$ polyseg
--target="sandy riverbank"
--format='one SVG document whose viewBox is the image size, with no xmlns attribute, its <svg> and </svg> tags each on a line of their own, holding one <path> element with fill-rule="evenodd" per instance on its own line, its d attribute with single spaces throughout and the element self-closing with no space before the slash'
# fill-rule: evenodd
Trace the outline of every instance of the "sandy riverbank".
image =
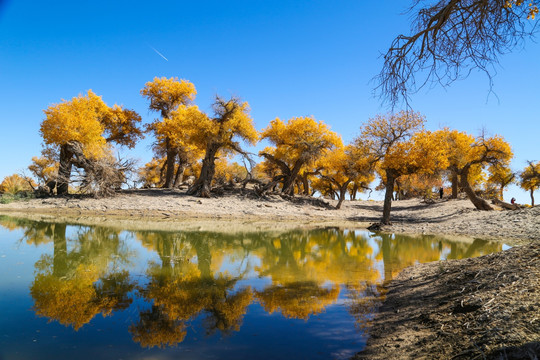
<svg viewBox="0 0 540 360">
<path fill-rule="evenodd" d="M 209 199 L 203 199 L 185 195 L 183 191 L 155 190 L 135 190 L 124 192 L 115 197 L 98 199 L 77 197 L 36 199 L 15 202 L 8 204 L 0 204 L 0 214 L 27 215 L 31 214 L 76 217 L 97 218 L 101 221 L 120 221 L 136 223 L 143 227 L 145 222 L 168 222 L 171 228 L 198 222 L 210 227 L 227 227 L 234 219 L 234 223 L 257 224 L 262 227 L 274 227 L 277 221 L 281 226 L 322 226 L 327 225 L 366 228 L 369 224 L 379 221 L 382 213 L 382 201 L 345 201 L 340 211 L 334 209 L 336 201 L 298 197 L 291 201 L 283 200 L 279 195 L 272 195 L 265 199 L 260 199 L 248 194 L 235 193 Z M 469 200 L 444 200 L 428 204 L 416 199 L 394 202 L 392 209 L 392 226 L 382 229 L 390 232 L 437 234 L 449 236 L 471 236 L 489 239 L 504 239 L 513 244 L 527 243 L 532 240 L 540 240 L 540 207 L 513 211 L 494 211 L 488 212 L 476 211 Z"/>
</svg>

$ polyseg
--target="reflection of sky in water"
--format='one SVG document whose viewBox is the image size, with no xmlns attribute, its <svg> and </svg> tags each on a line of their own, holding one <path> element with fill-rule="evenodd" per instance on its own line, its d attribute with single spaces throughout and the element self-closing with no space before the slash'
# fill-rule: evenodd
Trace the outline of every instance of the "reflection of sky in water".
<svg viewBox="0 0 540 360">
<path fill-rule="evenodd" d="M 12 231 L 0 226 L 0 308 L 5 309 L 0 321 L 0 358 L 157 359 L 277 359 L 281 358 L 346 359 L 362 349 L 365 341 L 362 330 L 373 313 L 365 294 L 377 293 L 377 285 L 396 274 L 402 267 L 439 258 L 471 256 L 500 250 L 501 246 L 495 243 L 454 243 L 430 237 L 410 238 L 397 235 L 375 235 L 363 230 L 341 230 L 333 229 L 309 231 L 300 230 L 274 234 L 257 232 L 245 235 L 241 242 L 236 236 L 204 233 L 133 232 L 73 225 L 61 226 L 27 221 L 19 223 L 0 218 Z M 95 274 L 101 278 L 81 291 L 87 291 L 114 278 L 113 273 L 129 271 L 128 280 L 135 285 L 125 296 L 132 301 L 127 308 L 114 310 L 105 317 L 98 311 L 75 332 L 71 326 L 62 325 L 59 319 L 39 316 L 32 310 L 38 300 L 31 297 L 31 288 L 46 297 L 39 304 L 50 304 L 48 296 L 60 290 L 35 288 L 40 284 L 70 284 L 69 279 L 75 275 L 74 286 L 83 286 L 85 276 Z M 185 322 L 186 334 L 182 341 L 172 346 L 145 348 L 134 342 L 130 328 L 141 321 L 141 314 L 161 309 L 154 314 L 167 317 L 167 308 L 155 307 L 160 291 L 165 291 L 164 299 L 168 299 L 167 286 L 175 281 L 182 287 L 191 282 L 197 292 L 187 297 L 193 304 L 204 303 L 206 307 L 195 311 Z M 240 311 L 239 326 L 225 325 L 225 332 L 207 327 L 228 311 Z M 252 298 L 245 306 L 235 310 L 235 294 L 241 293 L 251 287 Z M 82 306 L 91 308 L 92 301 L 115 300 L 114 286 Z M 219 281 L 202 279 L 204 273 L 214 280 L 224 275 L 228 280 L 221 285 Z M 21 239 L 27 230 L 38 237 Z M 61 296 L 76 296 L 76 289 Z M 189 287 L 178 294 L 189 294 Z M 81 309 L 71 309 L 75 315 Z M 62 299 L 67 305 L 71 299 Z M 180 303 L 173 303 L 171 309 Z M 54 275 L 53 270 L 62 274 Z"/>
</svg>

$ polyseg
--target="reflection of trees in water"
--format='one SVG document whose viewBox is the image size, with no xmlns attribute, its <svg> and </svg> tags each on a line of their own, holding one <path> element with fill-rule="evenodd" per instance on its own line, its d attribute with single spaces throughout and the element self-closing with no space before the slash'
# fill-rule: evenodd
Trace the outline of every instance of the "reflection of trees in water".
<svg viewBox="0 0 540 360">
<path fill-rule="evenodd" d="M 25 227 L 23 240 L 37 245 L 53 241 L 53 255 L 44 254 L 36 264 L 36 275 L 30 287 L 30 293 L 34 301 L 34 310 L 38 315 L 43 316 L 67 326 L 71 326 L 76 330 L 88 322 L 96 315 L 100 313 L 104 316 L 110 315 L 113 311 L 128 308 L 132 301 L 127 294 L 135 287 L 129 279 L 129 272 L 114 270 L 121 263 L 125 263 L 130 254 L 116 232 L 111 230 L 97 227 L 78 227 L 75 236 L 68 240 L 66 236 L 67 224 L 38 222 L 27 222 L 20 225 Z M 114 269 L 110 269 L 111 262 L 115 264 Z M 68 241 L 72 248 L 68 252 Z"/>
<path fill-rule="evenodd" d="M 379 275 L 373 264 L 371 256 L 372 251 L 365 236 L 354 232 L 337 229 L 322 229 L 309 231 L 293 231 L 282 234 L 278 237 L 262 242 L 256 252 L 261 260 L 261 265 L 256 268 L 260 276 L 270 276 L 273 284 L 255 294 L 267 312 L 280 311 L 284 317 L 291 318 L 307 319 L 311 316 L 323 312 L 326 307 L 336 302 L 339 295 L 339 285 L 344 284 L 352 284 L 362 281 L 376 281 Z M 322 286 L 330 282 L 332 286 Z"/>
<path fill-rule="evenodd" d="M 202 325 L 208 334 L 219 331 L 227 334 L 239 330 L 248 306 L 256 299 L 268 313 L 279 312 L 283 317 L 305 319 L 320 313 L 337 301 L 341 286 L 349 313 L 356 318 L 358 329 L 365 329 L 384 295 L 383 282 L 391 279 L 405 267 L 415 263 L 437 260 L 444 254 L 448 258 L 475 256 L 502 249 L 500 243 L 491 243 L 476 239 L 471 243 L 450 242 L 431 236 L 414 237 L 384 234 L 370 235 L 364 232 L 333 229 L 297 230 L 277 234 L 265 232 L 226 234 L 193 231 L 173 233 L 141 231 L 131 234 L 146 248 L 159 254 L 159 262 L 150 262 L 146 271 L 147 279 L 137 287 L 137 293 L 149 304 L 149 308 L 141 311 L 138 321 L 129 327 L 134 340 L 144 347 L 173 346 L 183 341 L 194 318 L 203 317 Z M 36 276 L 30 288 L 36 313 L 77 329 L 87 323 L 98 314 L 107 315 L 130 306 L 135 285 L 131 282 L 128 272 L 117 270 L 126 266 L 133 255 L 118 231 L 100 227 L 90 227 L 4 218 L 0 217 L 0 224 L 12 229 L 21 228 L 24 234 L 21 241 L 38 246 L 45 243 L 53 243 L 53 254 L 42 256 L 36 264 Z M 262 290 L 253 292 L 250 287 L 239 288 L 237 282 L 253 271 L 260 277 L 268 277 L 272 282 Z M 66 232 L 69 227 L 71 236 L 67 239 Z M 381 262 L 384 267 L 384 274 L 379 269 Z M 250 264 L 256 258 L 257 266 Z M 231 273 L 224 271 L 225 264 Z"/>
<path fill-rule="evenodd" d="M 182 341 L 190 321 L 200 315 L 205 315 L 203 325 L 209 334 L 217 330 L 226 333 L 239 330 L 248 305 L 252 302 L 252 292 L 250 286 L 233 291 L 238 279 L 221 272 L 216 273 L 212 261 L 217 257 L 221 263 L 223 256 L 223 248 L 228 248 L 235 236 L 222 238 L 217 234 L 201 232 L 173 234 L 140 233 L 136 235 L 145 244 L 157 250 L 162 264 L 150 263 L 147 273 L 149 281 L 145 288 L 139 288 L 140 295 L 153 304 L 151 310 L 142 312 L 138 323 L 129 327 L 134 340 L 145 347 L 157 347 L 173 346 Z M 214 246 L 221 241 L 222 247 Z M 196 263 L 190 261 L 196 257 Z"/>
<path fill-rule="evenodd" d="M 187 333 L 185 321 L 172 319 L 158 306 L 152 306 L 151 310 L 140 311 L 138 323 L 130 326 L 129 330 L 132 335 L 132 339 L 141 346 L 150 348 L 155 347 L 163 348 L 169 346 L 175 346 L 184 340 Z"/>
<path fill-rule="evenodd" d="M 256 291 L 256 297 L 261 303 L 265 311 L 271 314 L 272 313 L 279 310 L 284 317 L 289 318 L 303 319 L 306 320 L 312 315 L 316 315 L 324 311 L 327 306 L 333 303 L 337 300 L 339 293 L 339 287 L 334 285 L 330 288 L 324 288 L 313 282 L 296 282 L 283 285 L 278 284 L 274 284 L 266 288 L 262 291 Z"/>
<path fill-rule="evenodd" d="M 475 239 L 472 243 L 464 242 L 449 241 L 432 235 L 427 235 L 411 236 L 382 233 L 372 237 L 378 245 L 379 250 L 376 256 L 376 260 L 382 260 L 384 265 L 384 281 L 391 281 L 401 270 L 416 263 L 424 263 L 439 260 L 443 254 L 447 254 L 447 259 L 461 259 L 467 257 L 472 257 L 502 250 L 502 244 L 498 242 L 489 242 L 485 240 Z"/>
<path fill-rule="evenodd" d="M 330 281 L 335 284 L 354 282 L 358 279 L 376 281 L 379 276 L 377 270 L 373 267 L 372 250 L 368 243 L 369 239 L 362 234 L 338 229 L 320 229 L 309 231 L 293 231 L 285 233 L 275 238 L 262 242 L 255 252 L 261 260 L 261 265 L 255 268 L 260 276 L 268 276 L 272 278 L 273 283 L 282 284 L 294 283 L 301 281 L 310 281 L 320 284 Z"/>
</svg>

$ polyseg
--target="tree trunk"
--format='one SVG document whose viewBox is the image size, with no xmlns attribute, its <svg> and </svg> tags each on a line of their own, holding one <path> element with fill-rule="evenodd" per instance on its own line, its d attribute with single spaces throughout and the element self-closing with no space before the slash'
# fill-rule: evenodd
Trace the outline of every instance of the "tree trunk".
<svg viewBox="0 0 540 360">
<path fill-rule="evenodd" d="M 187 195 L 193 195 L 209 198 L 210 197 L 211 185 L 215 172 L 215 156 L 220 147 L 219 144 L 211 143 L 207 147 L 205 156 L 203 160 L 200 176 L 188 190 Z"/>
<path fill-rule="evenodd" d="M 461 178 L 461 182 L 460 184 L 471 201 L 475 207 L 479 210 L 493 210 L 493 208 L 483 199 L 477 196 L 474 192 L 468 181 L 468 177 L 469 167 L 467 166 L 462 169 L 460 176 Z"/>
<path fill-rule="evenodd" d="M 357 184 L 356 183 L 353 185 L 353 189 L 351 191 L 350 196 L 350 200 L 356 200 L 357 192 L 358 192 L 358 188 L 359 188 Z"/>
<path fill-rule="evenodd" d="M 390 215 L 392 202 L 392 198 L 394 186 L 394 181 L 395 183 L 396 176 L 394 172 L 386 169 L 386 174 L 385 195 L 382 220 L 381 219 L 382 224 L 387 225 L 391 225 L 390 219 Z"/>
<path fill-rule="evenodd" d="M 350 181 L 346 181 L 340 188 L 339 186 L 339 195 L 338 202 L 336 206 L 336 209 L 340 209 L 342 204 L 345 199 L 345 197 L 348 185 L 349 185 Z"/>
<path fill-rule="evenodd" d="M 291 172 L 290 176 L 286 177 L 284 181 L 282 192 L 287 195 L 294 196 L 294 185 L 295 183 L 303 163 L 299 161 L 295 164 L 295 165 L 291 171 Z"/>
<path fill-rule="evenodd" d="M 453 171 L 452 172 L 451 185 L 452 189 L 452 193 L 451 198 L 453 199 L 457 199 L 458 195 L 458 176 L 457 172 Z"/>
<path fill-rule="evenodd" d="M 174 180 L 173 187 L 176 188 L 177 188 L 182 184 L 184 176 L 184 173 L 187 166 L 187 164 L 186 162 L 182 162 L 180 158 L 179 161 L 178 166 Z"/>
<path fill-rule="evenodd" d="M 296 184 L 297 192 L 298 194 L 302 194 L 303 192 L 303 188 L 300 181 L 296 181 L 295 184 Z"/>
<path fill-rule="evenodd" d="M 174 172 L 174 166 L 176 161 L 176 157 L 178 152 L 176 148 L 173 148 L 170 143 L 170 139 L 168 137 L 166 140 L 166 176 L 165 181 L 164 188 L 172 188 L 175 173 Z"/>
<path fill-rule="evenodd" d="M 534 204 L 534 190 L 532 187 L 530 190 L 531 204 L 532 207 L 536 206 Z"/>
<path fill-rule="evenodd" d="M 303 194 L 307 196 L 311 195 L 310 194 L 310 189 L 309 185 L 308 176 L 306 175 L 302 175 L 301 178 L 303 186 Z"/>
<path fill-rule="evenodd" d="M 61 146 L 60 153 L 60 161 L 57 179 L 57 195 L 67 195 L 70 179 L 72 167 L 72 161 L 73 153 L 71 152 L 69 144 L 65 144 Z"/>
</svg>

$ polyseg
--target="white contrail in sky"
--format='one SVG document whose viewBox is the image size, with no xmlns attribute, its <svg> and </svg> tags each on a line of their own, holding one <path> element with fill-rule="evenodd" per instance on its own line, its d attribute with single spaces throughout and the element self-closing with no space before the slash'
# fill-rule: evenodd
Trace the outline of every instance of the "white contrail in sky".
<svg viewBox="0 0 540 360">
<path fill-rule="evenodd" d="M 166 57 L 153 47 L 149 45 L 150 48 L 160 56 L 167 61 L 169 60 Z"/>
</svg>

